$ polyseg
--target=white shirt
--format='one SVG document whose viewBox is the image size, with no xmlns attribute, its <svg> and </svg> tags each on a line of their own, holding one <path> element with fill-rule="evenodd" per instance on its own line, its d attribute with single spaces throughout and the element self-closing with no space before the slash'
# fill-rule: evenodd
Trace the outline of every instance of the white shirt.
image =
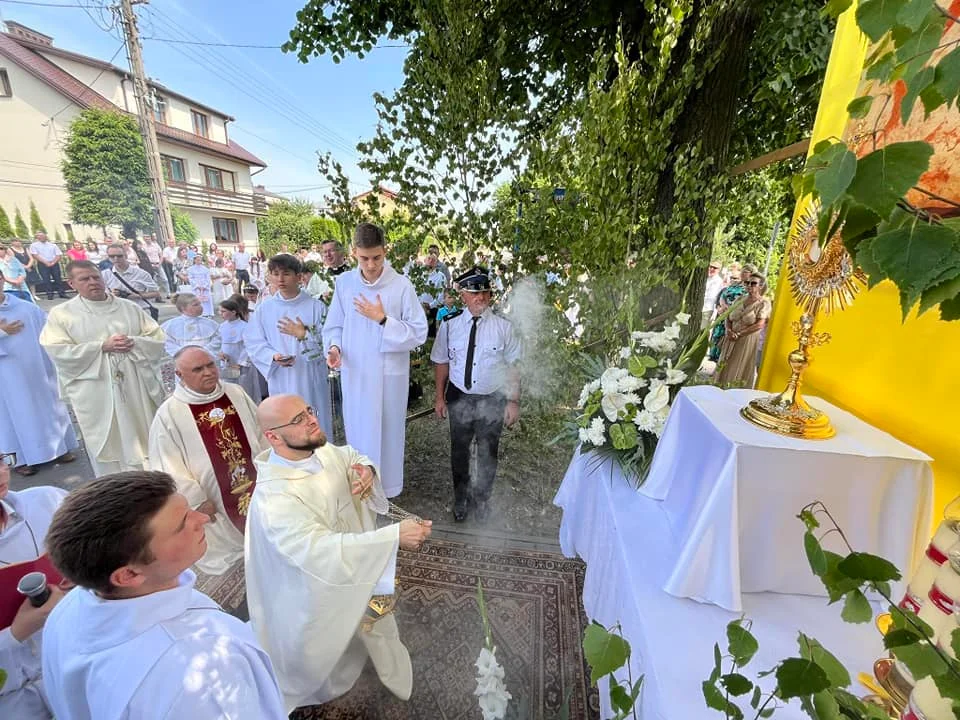
<svg viewBox="0 0 960 720">
<path fill-rule="evenodd" d="M 718 297 L 723 288 L 723 279 L 718 271 L 712 276 L 708 277 L 706 282 L 704 299 L 703 303 L 702 312 L 712 312 L 715 306 Z"/>
<path fill-rule="evenodd" d="M 232 258 L 233 263 L 236 270 L 248 270 L 250 261 L 250 254 L 244 251 L 244 252 L 237 251 L 233 253 Z"/>
<path fill-rule="evenodd" d="M 44 486 L 11 493 L 0 504 L 8 514 L 6 526 L 0 533 L 0 566 L 34 560 L 43 552 L 43 543 L 53 514 L 66 495 L 65 491 L 58 488 Z M 8 674 L 7 680 L 0 693 L 0 717 L 27 720 L 50 716 L 42 693 L 41 647 L 42 635 L 39 631 L 22 642 L 16 641 L 9 627 L 0 631 L 0 665 Z"/>
<path fill-rule="evenodd" d="M 120 275 L 133 289 L 141 293 L 158 292 L 159 288 L 150 274 L 141 268 L 129 264 L 127 270 L 121 271 L 116 268 L 104 270 L 102 274 L 105 286 L 110 291 L 117 289 L 130 294 L 128 299 L 145 309 L 150 305 L 140 297 L 131 292 L 129 288 L 115 276 Z"/>
<path fill-rule="evenodd" d="M 168 246 L 163 248 L 162 253 L 162 257 L 164 261 L 168 263 L 173 264 L 177 256 L 178 249 L 175 245 L 173 246 Z"/>
<path fill-rule="evenodd" d="M 38 256 L 42 260 L 48 263 L 56 261 L 63 253 L 56 244 L 48 240 L 44 242 L 35 241 L 29 247 L 29 254 Z"/>
<path fill-rule="evenodd" d="M 465 385 L 466 362 L 470 335 L 473 324 L 473 316 L 467 311 L 446 316 L 438 329 L 430 360 L 438 364 L 449 364 L 449 380 L 459 389 L 468 394 L 487 395 L 502 390 L 507 380 L 507 366 L 518 362 L 521 357 L 521 347 L 519 339 L 510 321 L 496 314 L 489 307 L 478 319 L 472 363 L 472 386 L 468 390 Z"/>
<path fill-rule="evenodd" d="M 146 255 L 152 264 L 156 265 L 160 263 L 161 257 L 161 249 L 158 243 L 154 242 L 148 242 L 143 244 L 143 248 Z"/>
</svg>

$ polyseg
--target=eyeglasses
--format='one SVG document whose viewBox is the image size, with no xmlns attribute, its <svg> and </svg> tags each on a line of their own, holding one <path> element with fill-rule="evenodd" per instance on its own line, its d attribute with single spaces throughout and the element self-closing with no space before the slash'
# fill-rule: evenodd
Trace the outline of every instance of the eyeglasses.
<svg viewBox="0 0 960 720">
<path fill-rule="evenodd" d="M 755 281 L 750 281 L 746 283 L 746 285 L 751 286 L 758 286 L 762 284 L 760 281 L 753 280 Z"/>
<path fill-rule="evenodd" d="M 307 406 L 302 412 L 297 415 L 288 423 L 266 429 L 272 431 L 289 426 L 296 426 L 301 424 L 309 417 L 315 417 L 315 409 L 311 406 Z"/>
<path fill-rule="evenodd" d="M 16 464 L 16 453 L 0 453 L 0 463 L 1 463 L 10 467 L 14 467 Z"/>
<path fill-rule="evenodd" d="M 125 256 L 122 254 L 109 254 L 106 256 L 110 259 L 123 259 Z"/>
</svg>

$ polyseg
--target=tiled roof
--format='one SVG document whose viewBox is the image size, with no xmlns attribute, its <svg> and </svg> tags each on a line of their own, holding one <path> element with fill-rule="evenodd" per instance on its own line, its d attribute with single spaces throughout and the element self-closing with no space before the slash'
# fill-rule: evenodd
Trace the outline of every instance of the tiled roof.
<svg viewBox="0 0 960 720">
<path fill-rule="evenodd" d="M 52 62 L 33 50 L 34 44 L 23 42 L 4 33 L 0 33 L 0 53 L 81 107 L 92 107 L 119 112 L 125 112 L 109 100 L 87 86 Z M 158 136 L 171 141 L 186 145 L 254 166 L 266 167 L 266 163 L 232 140 L 227 145 L 182 130 L 158 123 L 156 129 Z"/>
</svg>

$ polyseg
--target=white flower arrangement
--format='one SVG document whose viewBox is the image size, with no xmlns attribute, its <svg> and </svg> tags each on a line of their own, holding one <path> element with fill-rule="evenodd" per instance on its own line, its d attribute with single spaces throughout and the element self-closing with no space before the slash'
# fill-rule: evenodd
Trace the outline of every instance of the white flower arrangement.
<svg viewBox="0 0 960 720">
<path fill-rule="evenodd" d="M 601 367 L 594 361 L 592 371 L 598 374 L 583 386 L 577 404 L 577 417 L 570 427 L 584 451 L 595 451 L 605 455 L 614 455 L 625 471 L 641 482 L 652 458 L 657 442 L 665 427 L 673 399 L 695 371 L 705 352 L 708 333 L 700 333 L 695 340 L 681 347 L 682 328 L 690 321 L 690 314 L 680 313 L 661 331 L 640 331 L 631 333 L 629 344 L 614 351 L 614 361 Z"/>
</svg>

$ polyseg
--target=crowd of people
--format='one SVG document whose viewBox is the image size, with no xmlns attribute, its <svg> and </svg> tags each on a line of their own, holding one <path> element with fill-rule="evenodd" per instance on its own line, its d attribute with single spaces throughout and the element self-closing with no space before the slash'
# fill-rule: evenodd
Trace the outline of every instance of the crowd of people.
<svg viewBox="0 0 960 720">
<path fill-rule="evenodd" d="M 0 367 L 6 381 L 0 413 L 0 608 L 0 664 L 9 676 L 0 691 L 0 717 L 77 719 L 199 717 L 282 718 L 299 705 L 327 702 L 352 688 L 369 656 L 382 683 L 401 699 L 412 693 L 412 666 L 392 614 L 398 548 L 417 550 L 431 533 L 431 521 L 411 517 L 378 528 L 377 515 L 396 515 L 389 499 L 402 493 L 410 351 L 424 344 L 434 323 L 435 413 L 450 420 L 453 520 L 485 516 L 497 466 L 499 434 L 520 415 L 519 340 L 510 322 L 492 312 L 493 283 L 487 270 L 475 265 L 453 281 L 432 250 L 422 264 L 444 279 L 428 299 L 387 262 L 383 229 L 365 222 L 354 232 L 351 268 L 338 244 L 255 262 L 251 254 L 242 275 L 235 251 L 229 271 L 239 284 L 215 304 L 212 288 L 190 278 L 211 273 L 209 259 L 172 246 L 173 278 L 192 280 L 169 289 L 180 315 L 160 326 L 149 312 L 152 301 L 168 292 L 140 258 L 153 238 L 140 242 L 135 264 L 123 243 L 108 243 L 99 256 L 71 255 L 62 279 L 76 295 L 45 314 L 37 305 L 8 290 L 6 264 L 0 268 Z M 96 479 L 67 494 L 55 488 L 10 489 L 11 472 L 30 475 L 44 462 L 73 460 L 78 441 L 66 405 L 72 409 Z M 193 568 L 215 575 L 244 568 L 250 626 L 228 615 L 196 589 Z M 50 594 L 35 607 L 31 599 L 9 603 L 26 567 L 45 569 Z M 346 446 L 332 445 L 331 374 L 340 377 Z M 316 275 L 333 280 L 329 297 L 314 297 L 307 289 Z M 160 367 L 172 358 L 177 382 L 171 395 L 165 391 Z M 475 439 L 479 466 L 471 480 L 468 452 Z M 463 308 L 446 304 L 456 288 Z"/>
<path fill-rule="evenodd" d="M 712 261 L 709 266 L 702 310 L 701 328 L 708 328 L 722 317 L 723 321 L 716 324 L 711 335 L 707 359 L 715 363 L 714 382 L 721 387 L 754 387 L 761 358 L 766 326 L 772 314 L 772 304 L 767 295 L 767 278 L 751 264 L 732 264 L 724 269 L 718 261 Z"/>
</svg>

